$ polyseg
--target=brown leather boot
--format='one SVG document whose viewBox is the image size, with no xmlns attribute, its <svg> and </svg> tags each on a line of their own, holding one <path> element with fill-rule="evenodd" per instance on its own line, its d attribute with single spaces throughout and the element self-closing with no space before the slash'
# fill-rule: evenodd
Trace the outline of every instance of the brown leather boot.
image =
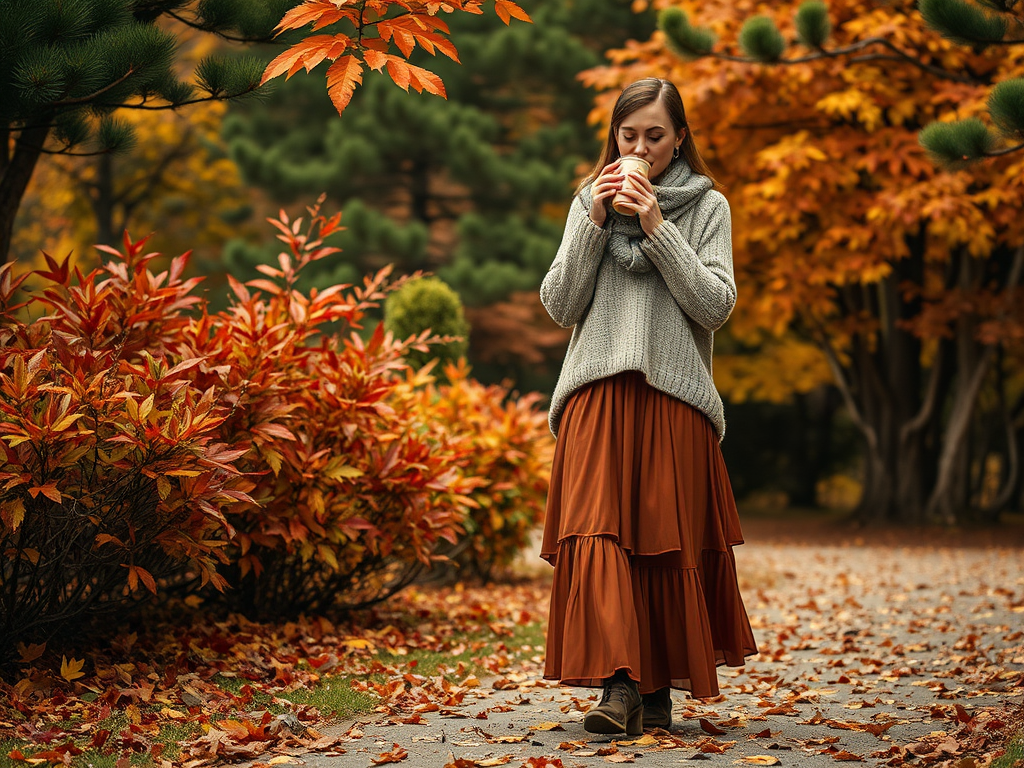
<svg viewBox="0 0 1024 768">
<path fill-rule="evenodd" d="M 643 713 L 643 728 L 657 728 L 670 729 L 672 722 L 672 704 L 670 688 L 666 687 L 651 693 L 642 695 Z"/>
<path fill-rule="evenodd" d="M 643 706 L 637 685 L 621 670 L 605 682 L 602 700 L 597 706 L 588 711 L 584 720 L 584 727 L 587 732 L 602 734 L 615 734 L 624 732 L 631 736 L 640 736 L 643 731 Z"/>
</svg>

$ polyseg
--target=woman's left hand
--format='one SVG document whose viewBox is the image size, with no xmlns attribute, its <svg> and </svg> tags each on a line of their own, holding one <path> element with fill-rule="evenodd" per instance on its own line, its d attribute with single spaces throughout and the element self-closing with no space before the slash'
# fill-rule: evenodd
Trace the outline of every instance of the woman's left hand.
<svg viewBox="0 0 1024 768">
<path fill-rule="evenodd" d="M 647 178 L 637 172 L 631 172 L 628 176 L 631 186 L 625 184 L 619 193 L 629 198 L 620 205 L 638 214 L 640 226 L 647 235 L 651 235 L 654 231 L 664 220 L 658 203 L 653 185 Z"/>
</svg>

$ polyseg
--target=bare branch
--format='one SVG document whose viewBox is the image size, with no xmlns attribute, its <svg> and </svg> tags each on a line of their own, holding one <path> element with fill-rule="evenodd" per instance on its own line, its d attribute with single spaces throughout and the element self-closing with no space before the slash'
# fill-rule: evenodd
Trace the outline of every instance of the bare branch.
<svg viewBox="0 0 1024 768">
<path fill-rule="evenodd" d="M 944 362 L 945 346 L 940 343 L 932 368 L 925 396 L 919 411 L 912 419 L 901 426 L 900 433 L 900 442 L 906 446 L 912 436 L 924 428 L 932 418 L 937 404 L 940 381 L 942 377 L 941 370 Z"/>
<path fill-rule="evenodd" d="M 142 102 L 136 103 L 98 104 L 97 106 L 108 108 L 139 109 L 157 111 L 162 110 L 173 110 L 185 106 L 200 103 L 215 101 L 224 101 L 242 96 L 256 90 L 261 86 L 257 85 L 253 87 L 238 93 L 221 95 L 213 95 L 207 96 L 175 103 L 170 103 L 155 105 L 146 104 L 145 98 Z"/>
<path fill-rule="evenodd" d="M 720 60 L 752 64 L 783 65 L 801 64 L 829 58 L 836 58 L 860 51 L 874 45 L 881 45 L 889 49 L 893 55 L 889 56 L 878 54 L 855 58 L 854 61 L 883 60 L 893 60 L 908 63 L 940 78 L 968 84 L 984 84 L 979 78 L 949 71 L 923 62 L 918 57 L 904 51 L 887 39 L 875 37 L 866 39 L 844 47 L 831 49 L 822 49 L 814 53 L 794 58 L 765 61 L 751 57 L 712 52 L 707 54 Z"/>
</svg>

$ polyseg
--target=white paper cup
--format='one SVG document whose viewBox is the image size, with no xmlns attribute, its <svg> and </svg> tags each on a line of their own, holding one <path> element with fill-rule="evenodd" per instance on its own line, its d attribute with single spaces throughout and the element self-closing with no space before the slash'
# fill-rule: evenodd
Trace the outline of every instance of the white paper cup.
<svg viewBox="0 0 1024 768">
<path fill-rule="evenodd" d="M 623 186 L 623 188 L 633 188 L 634 186 L 628 174 L 633 171 L 639 172 L 647 179 L 651 166 L 649 162 L 641 158 L 630 155 L 621 157 L 619 171 L 625 176 Z M 613 198 L 612 203 L 612 207 L 617 213 L 628 216 L 637 215 L 633 211 L 620 205 L 624 202 L 632 202 L 631 199 L 619 192 Z"/>
</svg>

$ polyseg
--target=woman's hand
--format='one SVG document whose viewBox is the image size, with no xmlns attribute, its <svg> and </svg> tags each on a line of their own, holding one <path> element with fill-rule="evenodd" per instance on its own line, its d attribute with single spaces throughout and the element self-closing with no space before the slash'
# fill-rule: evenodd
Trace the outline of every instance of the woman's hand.
<svg viewBox="0 0 1024 768">
<path fill-rule="evenodd" d="M 640 225 L 644 231 L 649 237 L 664 220 L 652 183 L 640 173 L 632 172 L 628 175 L 630 183 L 622 188 L 622 194 L 629 199 L 619 202 L 620 206 L 628 209 L 638 214 Z"/>
<path fill-rule="evenodd" d="M 609 203 L 622 186 L 624 176 L 619 172 L 620 160 L 616 160 L 604 168 L 591 187 L 591 204 L 589 214 L 590 219 L 599 227 L 603 227 L 607 219 Z"/>
</svg>

